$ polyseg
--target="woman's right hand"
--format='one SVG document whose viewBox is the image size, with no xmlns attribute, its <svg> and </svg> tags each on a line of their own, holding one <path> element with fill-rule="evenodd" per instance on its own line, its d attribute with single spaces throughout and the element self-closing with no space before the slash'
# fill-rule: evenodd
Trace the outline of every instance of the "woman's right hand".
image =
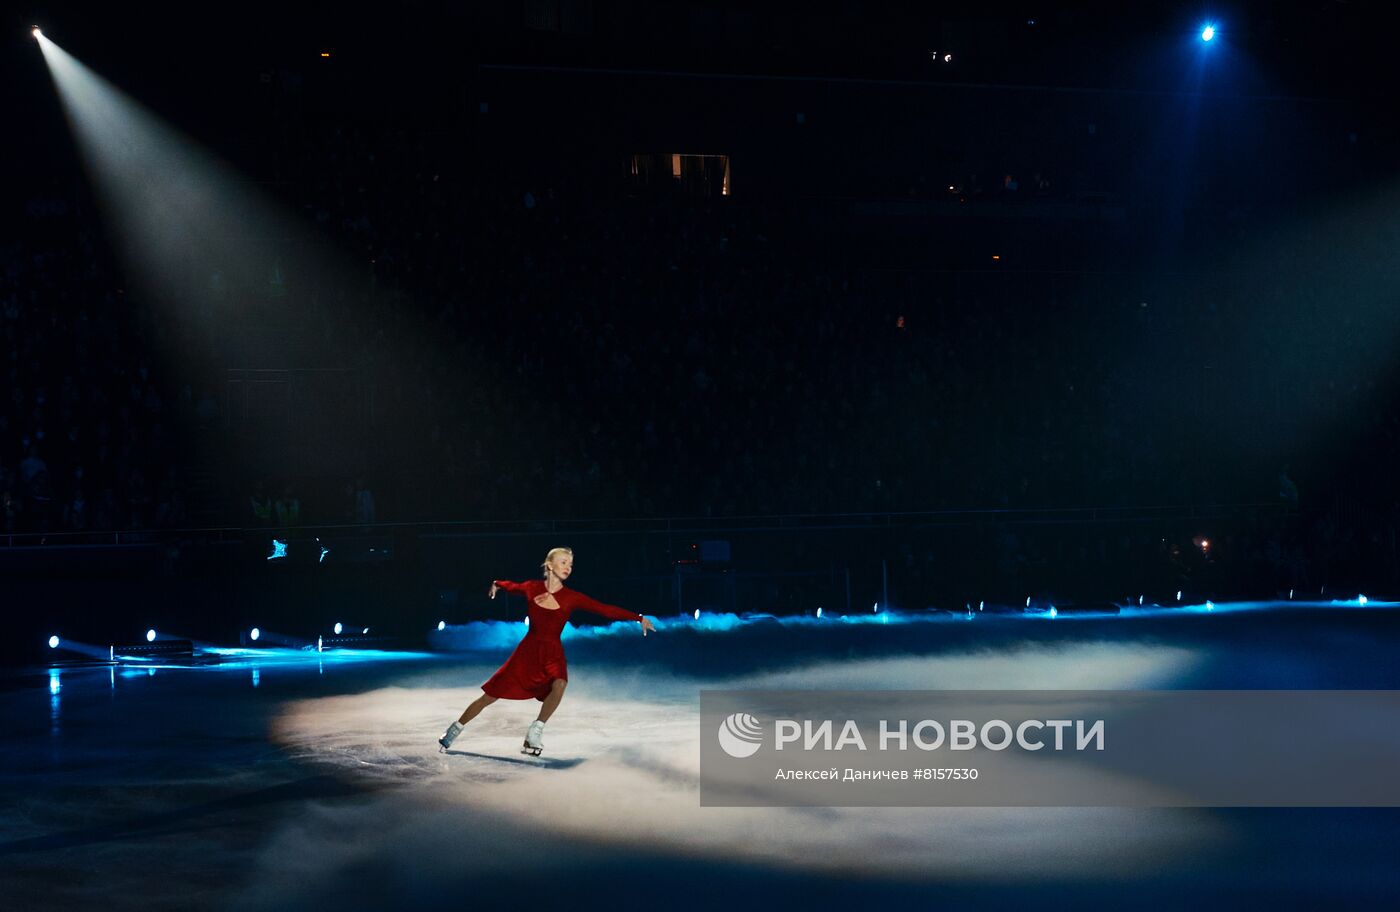
<svg viewBox="0 0 1400 912">
<path fill-rule="evenodd" d="M 497 585 L 493 582 L 488 592 L 488 596 L 493 600 L 496 596 L 498 589 Z"/>
</svg>

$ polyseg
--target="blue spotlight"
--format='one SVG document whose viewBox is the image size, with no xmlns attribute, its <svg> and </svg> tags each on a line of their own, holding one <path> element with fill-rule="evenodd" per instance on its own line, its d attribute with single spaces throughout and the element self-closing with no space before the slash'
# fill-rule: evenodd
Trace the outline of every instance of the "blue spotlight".
<svg viewBox="0 0 1400 912">
<path fill-rule="evenodd" d="M 1212 24 L 1207 24 L 1201 31 L 1200 37 L 1203 42 L 1208 42 L 1212 41 L 1216 33 L 1216 27 Z"/>
<path fill-rule="evenodd" d="M 440 632 L 444 630 L 446 626 L 445 621 L 440 621 L 436 628 Z"/>
<path fill-rule="evenodd" d="M 57 649 L 60 643 L 60 640 L 58 636 L 54 635 L 48 639 L 48 644 L 51 649 Z"/>
<path fill-rule="evenodd" d="M 823 608 L 819 606 L 816 613 L 816 617 L 820 619 L 823 615 Z"/>
<path fill-rule="evenodd" d="M 156 632 L 153 628 L 146 631 L 146 638 L 147 642 L 153 642 L 156 638 Z"/>
<path fill-rule="evenodd" d="M 1049 610 L 1049 618 L 1055 618 L 1059 615 L 1056 607 L 1052 605 Z"/>
<path fill-rule="evenodd" d="M 335 622 L 333 629 L 333 633 L 337 635 L 341 634 L 343 630 L 343 625 L 339 622 Z"/>
<path fill-rule="evenodd" d="M 693 613 L 693 619 L 698 620 L 700 613 L 700 609 L 696 608 Z"/>
<path fill-rule="evenodd" d="M 272 550 L 266 560 L 273 560 L 286 558 L 287 554 L 287 542 L 275 539 L 271 539 Z"/>
<path fill-rule="evenodd" d="M 251 640 L 255 641 L 259 640 L 261 633 L 260 629 L 256 627 L 251 629 L 249 636 Z"/>
</svg>

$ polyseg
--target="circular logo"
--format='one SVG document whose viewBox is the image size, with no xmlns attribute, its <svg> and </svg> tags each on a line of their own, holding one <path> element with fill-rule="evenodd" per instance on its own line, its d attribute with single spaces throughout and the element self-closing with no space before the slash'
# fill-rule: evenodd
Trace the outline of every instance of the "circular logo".
<svg viewBox="0 0 1400 912">
<path fill-rule="evenodd" d="M 762 736 L 762 726 L 755 717 L 746 713 L 735 713 L 727 717 L 721 724 L 718 731 L 718 740 L 723 750 L 733 758 L 747 758 L 757 752 L 761 746 Z"/>
</svg>

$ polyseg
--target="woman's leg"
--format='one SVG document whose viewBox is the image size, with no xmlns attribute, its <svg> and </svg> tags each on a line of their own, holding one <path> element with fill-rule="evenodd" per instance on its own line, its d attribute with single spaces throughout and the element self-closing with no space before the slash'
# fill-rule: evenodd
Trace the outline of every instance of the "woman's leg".
<svg viewBox="0 0 1400 912">
<path fill-rule="evenodd" d="M 564 679 L 553 679 L 550 692 L 543 702 L 538 718 L 539 722 L 546 722 L 562 700 L 568 681 Z"/>
<path fill-rule="evenodd" d="M 467 707 L 461 715 L 458 721 L 459 725 L 465 725 L 472 719 L 478 715 L 484 707 L 495 702 L 498 698 L 484 693 Z"/>
</svg>

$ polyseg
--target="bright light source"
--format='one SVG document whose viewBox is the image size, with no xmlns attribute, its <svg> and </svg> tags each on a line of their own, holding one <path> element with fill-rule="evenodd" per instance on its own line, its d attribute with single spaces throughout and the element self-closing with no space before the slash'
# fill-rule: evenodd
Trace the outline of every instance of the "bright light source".
<svg viewBox="0 0 1400 912">
<path fill-rule="evenodd" d="M 261 633 L 260 629 L 256 627 L 251 629 L 249 636 L 251 640 L 255 641 L 259 640 Z"/>
<path fill-rule="evenodd" d="M 700 609 L 696 608 L 693 614 L 693 619 L 698 620 L 700 613 Z"/>
<path fill-rule="evenodd" d="M 1207 611 L 1213 611 L 1215 606 L 1213 601 L 1207 600 L 1205 606 Z"/>
<path fill-rule="evenodd" d="M 1364 606 L 1368 603 L 1368 599 L 1364 594 L 1358 596 L 1358 602 L 1360 606 Z"/>
<path fill-rule="evenodd" d="M 148 642 L 153 642 L 156 638 L 156 632 L 153 628 L 146 631 L 146 638 Z"/>
<path fill-rule="evenodd" d="M 1182 597 L 1182 592 L 1183 591 L 1179 590 L 1176 593 L 1176 599 L 1177 601 L 1181 601 Z"/>
<path fill-rule="evenodd" d="M 952 59 L 952 54 L 945 54 L 943 58 L 943 63 L 951 63 Z"/>
<path fill-rule="evenodd" d="M 1205 42 L 1211 41 L 1215 36 L 1215 27 L 1212 25 L 1206 25 L 1203 29 L 1200 36 L 1201 40 Z"/>
<path fill-rule="evenodd" d="M 1058 614 L 1056 606 L 1051 606 L 1049 610 L 1049 617 L 1056 618 Z"/>
<path fill-rule="evenodd" d="M 362 629 L 362 635 L 366 635 L 369 633 L 369 629 L 370 628 L 366 627 Z"/>
<path fill-rule="evenodd" d="M 819 607 L 816 613 L 817 618 L 821 618 L 823 615 L 823 608 Z"/>
<path fill-rule="evenodd" d="M 34 26 L 32 30 L 32 34 L 35 39 L 41 39 L 43 36 L 41 29 L 37 26 Z"/>
<path fill-rule="evenodd" d="M 323 58 L 327 58 L 331 57 L 331 53 L 329 52 L 321 52 L 320 55 Z"/>
<path fill-rule="evenodd" d="M 444 621 L 440 621 L 437 627 L 437 631 L 443 631 L 446 625 Z"/>
<path fill-rule="evenodd" d="M 341 634 L 343 630 L 343 625 L 339 622 L 335 622 L 333 629 L 333 633 L 337 635 Z"/>
<path fill-rule="evenodd" d="M 51 649 L 57 649 L 60 643 L 60 640 L 58 636 L 54 635 L 48 639 L 48 644 Z"/>
</svg>

